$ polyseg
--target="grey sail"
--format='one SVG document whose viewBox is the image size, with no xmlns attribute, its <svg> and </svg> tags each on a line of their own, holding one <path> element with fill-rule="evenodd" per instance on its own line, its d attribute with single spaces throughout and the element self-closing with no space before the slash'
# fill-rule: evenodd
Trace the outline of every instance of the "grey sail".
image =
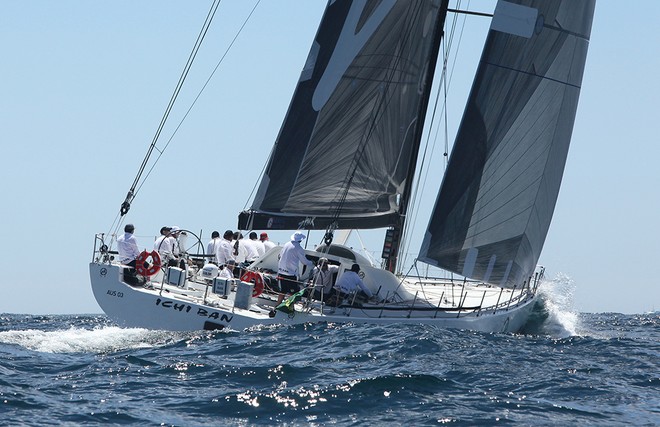
<svg viewBox="0 0 660 427">
<path fill-rule="evenodd" d="M 257 193 L 250 209 L 239 215 L 239 229 L 323 229 L 333 222 L 339 228 L 376 228 L 398 224 L 414 168 L 447 8 L 447 0 L 347 0 L 329 1 Z"/>
<path fill-rule="evenodd" d="M 430 222 L 423 240 L 419 259 L 464 276 L 508 287 L 518 285 L 533 274 L 543 246 L 557 199 L 570 141 L 585 63 L 595 0 L 537 1 L 498 2 L 473 85 Z"/>
</svg>

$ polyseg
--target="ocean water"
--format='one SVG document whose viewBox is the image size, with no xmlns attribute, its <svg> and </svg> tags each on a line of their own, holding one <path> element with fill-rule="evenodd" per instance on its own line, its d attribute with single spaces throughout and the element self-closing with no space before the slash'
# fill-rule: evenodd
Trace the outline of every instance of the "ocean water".
<svg viewBox="0 0 660 427">
<path fill-rule="evenodd" d="M 625 315 L 612 313 L 590 314 L 572 312 L 557 293 L 544 298 L 523 334 L 489 334 L 424 326 L 321 324 L 258 328 L 245 332 L 201 332 L 177 333 L 118 328 L 101 315 L 0 315 L 0 425 L 178 425 L 182 426 L 317 425 L 453 425 L 457 426 L 504 425 L 660 426 L 660 313 Z"/>
</svg>

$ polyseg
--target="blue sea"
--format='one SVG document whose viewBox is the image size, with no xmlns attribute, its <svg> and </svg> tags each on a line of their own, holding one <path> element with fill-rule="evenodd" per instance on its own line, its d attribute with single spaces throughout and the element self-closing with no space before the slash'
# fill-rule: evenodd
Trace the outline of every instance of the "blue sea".
<svg viewBox="0 0 660 427">
<path fill-rule="evenodd" d="M 198 332 L 180 333 L 118 328 L 102 315 L 0 315 L 0 425 L 159 425 L 197 426 L 306 425 L 320 426 L 443 425 L 465 426 L 494 425 L 561 426 L 660 426 L 660 313 L 629 315 L 575 313 L 545 296 L 523 334 L 490 334 L 422 326 L 331 324 L 312 324 L 289 327 L 265 327 L 243 332 Z"/>
</svg>

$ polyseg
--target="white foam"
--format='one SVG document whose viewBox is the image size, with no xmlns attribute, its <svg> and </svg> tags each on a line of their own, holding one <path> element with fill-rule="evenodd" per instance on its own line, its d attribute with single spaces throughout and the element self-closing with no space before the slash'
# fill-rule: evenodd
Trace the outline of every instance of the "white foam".
<svg viewBox="0 0 660 427">
<path fill-rule="evenodd" d="M 543 325 L 544 332 L 556 337 L 563 338 L 580 335 L 581 326 L 578 314 L 574 307 L 574 300 L 573 298 L 575 287 L 574 281 L 567 275 L 560 273 L 551 280 L 546 279 L 539 289 L 539 293 L 543 301 L 548 317 Z"/>
<path fill-rule="evenodd" d="M 121 328 L 113 326 L 92 329 L 72 328 L 66 330 L 46 331 L 31 329 L 25 330 L 0 332 L 0 343 L 15 344 L 30 350 L 51 353 L 74 353 L 83 352 L 100 353 L 131 349 L 132 348 L 148 348 L 160 346 L 172 342 L 176 337 L 169 333 L 136 328 Z"/>
</svg>

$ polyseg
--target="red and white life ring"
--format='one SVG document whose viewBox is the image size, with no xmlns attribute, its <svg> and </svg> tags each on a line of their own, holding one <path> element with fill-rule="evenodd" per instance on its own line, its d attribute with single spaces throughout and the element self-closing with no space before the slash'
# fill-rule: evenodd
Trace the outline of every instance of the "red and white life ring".
<svg viewBox="0 0 660 427">
<path fill-rule="evenodd" d="M 158 251 L 147 252 L 146 250 L 142 251 L 136 259 L 136 266 L 135 268 L 137 273 L 143 276 L 151 276 L 157 273 L 161 266 L 161 260 Z M 145 263 L 150 256 L 152 261 L 146 268 Z"/>
<path fill-rule="evenodd" d="M 264 290 L 264 282 L 262 274 L 258 272 L 254 271 L 250 271 L 248 270 L 241 276 L 240 280 L 249 283 L 253 283 L 254 285 L 252 296 L 255 297 L 259 296 Z"/>
</svg>

